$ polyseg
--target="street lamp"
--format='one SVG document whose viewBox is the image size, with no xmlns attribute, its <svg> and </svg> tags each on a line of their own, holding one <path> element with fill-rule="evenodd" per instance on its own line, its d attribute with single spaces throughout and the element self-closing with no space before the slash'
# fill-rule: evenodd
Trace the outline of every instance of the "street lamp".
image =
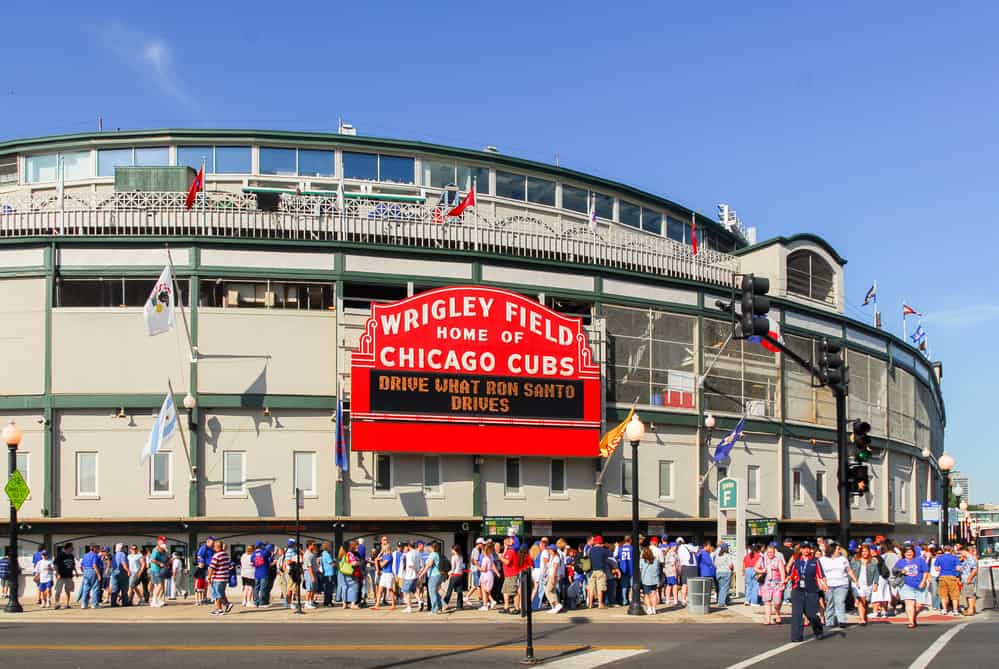
<svg viewBox="0 0 999 669">
<path fill-rule="evenodd" d="M 639 419 L 638 414 L 633 414 L 626 428 L 626 437 L 631 444 L 632 450 L 632 478 L 631 485 L 632 507 L 632 531 L 633 559 L 636 554 L 640 554 L 639 535 L 639 501 L 638 478 L 639 465 L 638 458 L 638 447 L 645 433 L 645 426 Z M 633 560 L 631 594 L 628 615 L 646 615 L 640 602 L 641 596 L 640 570 L 633 567 L 639 560 Z"/>
<path fill-rule="evenodd" d="M 8 554 L 10 575 L 9 580 L 9 598 L 4 612 L 11 613 L 19 613 L 24 611 L 18 600 L 19 576 L 18 543 L 18 532 L 17 509 L 12 501 L 10 507 L 10 520 L 9 529 L 10 541 Z M 8 445 L 9 469 L 9 476 L 13 475 L 17 467 L 17 449 L 21 441 L 23 433 L 13 420 L 2 430 L 3 441 Z"/>
<path fill-rule="evenodd" d="M 942 488 L 943 490 L 941 506 L 941 519 L 939 525 L 939 535 L 940 543 L 943 544 L 949 541 L 949 496 L 951 491 L 950 476 L 950 472 L 953 468 L 955 464 L 953 457 L 944 452 L 937 461 L 938 466 L 943 475 Z"/>
</svg>

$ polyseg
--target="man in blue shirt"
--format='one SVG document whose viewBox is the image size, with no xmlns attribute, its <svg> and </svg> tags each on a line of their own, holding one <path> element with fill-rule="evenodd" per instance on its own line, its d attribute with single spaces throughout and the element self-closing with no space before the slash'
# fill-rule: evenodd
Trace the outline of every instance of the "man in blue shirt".
<svg viewBox="0 0 999 669">
<path fill-rule="evenodd" d="M 195 579 L 206 580 L 208 567 L 215 553 L 214 546 L 215 540 L 215 536 L 210 536 L 205 541 L 198 549 L 196 556 L 196 560 Z M 200 598 L 196 601 L 196 605 L 204 605 L 209 603 L 210 599 L 210 594 L 206 597 Z"/>
<path fill-rule="evenodd" d="M 621 575 L 621 586 L 620 591 L 622 595 L 620 603 L 624 605 L 630 605 L 632 579 L 633 561 L 633 547 L 630 535 L 624 537 L 623 541 L 619 546 L 615 556 L 617 558 Z"/>
<path fill-rule="evenodd" d="M 34 572 L 34 568 L 37 564 L 43 557 L 42 555 L 45 550 L 44 545 L 39 545 L 37 549 L 33 554 L 32 559 L 33 572 Z M 41 604 L 41 592 L 40 590 L 36 592 L 37 602 L 39 604 Z"/>
<path fill-rule="evenodd" d="M 592 546 L 589 552 L 591 567 L 588 578 L 587 601 L 587 607 L 591 609 L 595 598 L 599 609 L 604 609 L 603 596 L 607 589 L 607 560 L 611 552 L 603 544 L 603 538 L 599 535 L 593 537 Z"/>
<path fill-rule="evenodd" d="M 115 545 L 115 552 L 112 558 L 110 580 L 111 587 L 110 604 L 111 607 L 122 606 L 127 606 L 129 602 L 127 595 L 129 588 L 129 581 L 130 573 L 127 557 L 123 550 L 123 544 L 119 543 Z"/>
<path fill-rule="evenodd" d="M 88 608 L 88 600 L 90 601 L 92 608 L 98 608 L 98 604 L 102 574 L 102 563 L 97 551 L 97 545 L 91 545 L 81 561 L 81 567 L 83 571 L 83 581 L 78 598 L 83 609 Z"/>
<path fill-rule="evenodd" d="M 948 603 L 953 602 L 953 610 L 952 615 L 960 615 L 960 581 L 959 577 L 960 559 L 954 554 L 951 545 L 942 546 L 943 553 L 935 558 L 934 565 L 939 569 L 938 586 L 939 597 L 944 614 L 948 613 Z"/>
<path fill-rule="evenodd" d="M 333 597 L 336 585 L 336 577 L 338 569 L 333 553 L 332 547 L 330 542 L 324 542 L 322 545 L 322 550 L 320 558 L 322 577 L 323 607 L 328 608 L 333 606 Z"/>
<path fill-rule="evenodd" d="M 263 541 L 257 540 L 254 546 L 254 550 L 251 556 L 251 564 L 254 569 L 254 607 L 262 607 L 266 606 L 266 602 L 265 593 L 270 589 L 269 576 L 269 572 L 270 556 L 265 549 Z"/>
</svg>

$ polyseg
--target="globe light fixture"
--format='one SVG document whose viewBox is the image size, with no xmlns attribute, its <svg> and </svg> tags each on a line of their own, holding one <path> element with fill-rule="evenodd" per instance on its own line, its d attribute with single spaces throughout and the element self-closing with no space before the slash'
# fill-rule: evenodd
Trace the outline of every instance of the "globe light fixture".
<svg viewBox="0 0 999 669">
<path fill-rule="evenodd" d="M 716 419 L 712 414 L 708 414 L 705 419 L 704 422 L 705 427 L 709 429 L 713 429 L 716 425 Z"/>
<path fill-rule="evenodd" d="M 634 414 L 626 427 L 626 437 L 629 442 L 640 442 L 645 433 L 645 425 L 640 420 L 638 414 Z"/>
<path fill-rule="evenodd" d="M 193 410 L 196 406 L 196 400 L 194 396 L 189 393 L 183 398 L 183 406 L 189 411 Z"/>
<path fill-rule="evenodd" d="M 929 459 L 930 458 L 932 454 L 929 448 L 924 447 L 921 452 L 921 456 L 925 459 Z"/>
<path fill-rule="evenodd" d="M 954 496 L 958 498 L 962 496 L 964 492 L 963 488 L 959 485 L 955 485 L 952 489 Z"/>
<path fill-rule="evenodd" d="M 948 453 L 944 453 L 938 460 L 938 464 L 939 468 L 943 471 L 948 472 L 954 467 L 955 463 L 954 459 Z"/>
<path fill-rule="evenodd" d="M 16 447 L 19 446 L 23 436 L 23 432 L 12 419 L 9 424 L 2 429 L 2 437 L 5 444 Z"/>
</svg>

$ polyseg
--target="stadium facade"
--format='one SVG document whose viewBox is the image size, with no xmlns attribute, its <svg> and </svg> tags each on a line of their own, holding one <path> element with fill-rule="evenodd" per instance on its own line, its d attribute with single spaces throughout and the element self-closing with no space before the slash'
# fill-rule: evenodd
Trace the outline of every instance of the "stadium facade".
<svg viewBox="0 0 999 669">
<path fill-rule="evenodd" d="M 844 338 L 851 375 L 848 415 L 870 421 L 875 445 L 870 494 L 852 501 L 854 534 L 936 535 L 921 519 L 921 501 L 939 497 L 939 479 L 920 451 L 943 452 L 945 416 L 937 368 L 905 341 L 844 315 L 844 261 L 828 242 L 808 233 L 750 244 L 743 229 L 622 183 L 497 153 L 343 134 L 230 130 L 157 130 L 57 136 L 0 143 L 0 352 L 0 418 L 16 420 L 26 433 L 17 460 L 33 492 L 21 510 L 22 556 L 39 543 L 125 540 L 148 544 L 161 533 L 182 551 L 212 533 L 238 546 L 260 536 L 279 539 L 294 531 L 295 487 L 304 489 L 303 534 L 320 540 L 386 534 L 467 542 L 481 533 L 484 516 L 525 517 L 529 533 L 578 537 L 597 531 L 613 537 L 630 528 L 630 448 L 619 448 L 608 461 L 595 457 L 597 429 L 590 420 L 593 451 L 556 455 L 571 426 L 520 432 L 488 451 L 477 449 L 475 426 L 455 432 L 449 424 L 351 438 L 350 469 L 342 475 L 334 464 L 334 421 L 338 395 L 351 415 L 351 357 L 360 344 L 372 307 L 452 286 L 505 289 L 560 314 L 580 318 L 599 376 L 598 428 L 622 421 L 635 397 L 648 430 L 640 449 L 640 513 L 644 531 L 689 537 L 714 535 L 717 479 L 727 474 L 746 481 L 749 520 L 776 519 L 779 535 L 835 534 L 837 507 L 834 400 L 789 360 L 748 341 L 728 339 L 732 322 L 714 304 L 729 297 L 734 273 L 770 276 L 775 303 L 771 315 L 787 345 L 810 357 L 823 337 Z M 192 362 L 183 320 L 168 334 L 148 337 L 143 326 L 142 307 L 170 249 L 198 362 Z M 182 420 L 191 462 L 178 438 L 147 463 L 139 455 L 170 379 L 179 405 L 188 392 L 197 404 Z M 710 467 L 712 446 L 746 414 L 745 439 L 719 467 Z M 186 189 L 204 160 L 208 187 L 188 211 Z M 477 205 L 452 218 L 440 202 L 456 203 L 475 183 Z M 692 254 L 691 229 L 695 221 L 701 252 Z"/>
</svg>

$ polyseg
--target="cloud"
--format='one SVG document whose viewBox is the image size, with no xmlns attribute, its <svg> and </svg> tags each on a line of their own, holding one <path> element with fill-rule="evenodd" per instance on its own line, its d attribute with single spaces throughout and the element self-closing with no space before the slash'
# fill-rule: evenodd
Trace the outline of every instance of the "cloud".
<svg viewBox="0 0 999 669">
<path fill-rule="evenodd" d="M 962 328 L 980 325 L 995 320 L 999 320 L 999 304 L 975 304 L 962 307 L 929 312 L 922 318 L 925 323 L 932 324 L 939 328 Z"/>
<path fill-rule="evenodd" d="M 176 70 L 173 57 L 174 48 L 165 38 L 137 31 L 119 22 L 115 21 L 97 29 L 97 36 L 100 46 L 111 53 L 134 70 L 136 74 L 155 86 L 164 95 L 187 107 L 197 107 L 195 99 L 189 92 L 185 83 Z"/>
</svg>

